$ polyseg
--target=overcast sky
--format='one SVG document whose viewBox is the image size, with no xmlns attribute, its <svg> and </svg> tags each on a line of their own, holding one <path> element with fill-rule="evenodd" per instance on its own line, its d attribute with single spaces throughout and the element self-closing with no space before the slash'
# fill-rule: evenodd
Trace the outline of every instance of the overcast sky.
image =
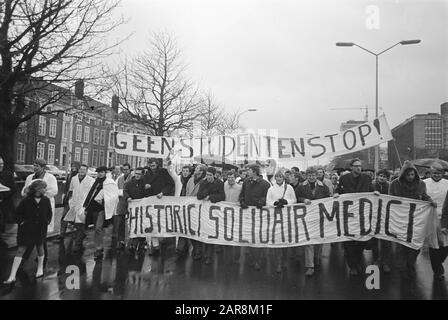
<svg viewBox="0 0 448 320">
<path fill-rule="evenodd" d="M 240 120 L 245 127 L 278 129 L 281 136 L 301 136 L 307 133 L 320 134 L 338 131 L 341 122 L 351 119 L 360 120 L 364 118 L 364 110 L 333 111 L 329 108 L 358 108 L 375 106 L 375 57 L 356 47 L 335 47 L 337 41 L 354 42 L 375 52 L 379 52 L 401 40 L 410 39 L 422 39 L 419 45 L 398 46 L 379 57 L 379 105 L 385 113 L 391 128 L 416 113 L 440 112 L 440 104 L 448 101 L 448 1 L 437 0 L 401 1 L 324 0 L 318 1 L 278 0 L 123 0 L 119 13 L 130 19 L 121 32 L 136 32 L 123 48 L 123 52 L 131 54 L 142 49 L 150 32 L 161 30 L 170 32 L 176 36 L 188 66 L 188 74 L 205 90 L 211 90 L 219 104 L 229 110 L 257 108 L 258 112 L 246 113 Z M 375 15 L 368 7 L 373 5 L 378 9 L 379 24 L 369 23 Z M 368 114 L 373 118 L 375 110 L 371 109 Z"/>
</svg>

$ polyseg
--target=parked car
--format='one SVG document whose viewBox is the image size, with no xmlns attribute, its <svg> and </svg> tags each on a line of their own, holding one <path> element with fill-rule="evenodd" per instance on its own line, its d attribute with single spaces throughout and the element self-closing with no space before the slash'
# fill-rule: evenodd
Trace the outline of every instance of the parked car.
<svg viewBox="0 0 448 320">
<path fill-rule="evenodd" d="M 53 165 L 47 165 L 46 167 L 46 171 L 52 174 L 57 178 L 55 179 L 65 179 L 66 177 L 66 173 L 65 171 L 58 168 L 57 166 Z"/>
<path fill-rule="evenodd" d="M 34 173 L 34 166 L 32 165 L 25 165 L 15 164 L 14 166 L 15 176 L 14 174 L 15 179 L 20 180 L 26 180 L 26 177 L 29 175 Z"/>
</svg>

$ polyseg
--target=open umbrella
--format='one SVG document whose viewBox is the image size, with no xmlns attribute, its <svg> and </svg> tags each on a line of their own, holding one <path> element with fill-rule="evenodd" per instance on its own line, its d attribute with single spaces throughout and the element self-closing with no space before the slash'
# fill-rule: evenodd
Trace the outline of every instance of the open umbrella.
<svg viewBox="0 0 448 320">
<path fill-rule="evenodd" d="M 441 165 L 444 170 L 448 170 L 448 162 L 440 159 L 422 158 L 424 159 L 418 159 L 409 161 L 416 166 L 430 168 L 432 165 L 437 164 Z"/>
</svg>

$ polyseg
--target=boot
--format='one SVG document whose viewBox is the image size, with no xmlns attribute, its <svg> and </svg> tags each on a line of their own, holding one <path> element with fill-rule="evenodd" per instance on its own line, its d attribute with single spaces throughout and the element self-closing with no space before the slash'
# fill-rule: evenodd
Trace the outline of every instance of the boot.
<svg viewBox="0 0 448 320">
<path fill-rule="evenodd" d="M 44 256 L 39 256 L 37 257 L 38 261 L 38 265 L 36 274 L 36 278 L 40 278 L 43 277 L 44 273 L 43 269 L 44 261 L 44 257 L 46 256 L 42 255 Z"/>
<path fill-rule="evenodd" d="M 11 284 L 15 282 L 16 280 L 16 275 L 22 261 L 22 257 L 15 257 L 13 263 L 11 270 L 11 272 L 9 277 L 5 282 L 4 280 L 4 284 Z"/>
</svg>

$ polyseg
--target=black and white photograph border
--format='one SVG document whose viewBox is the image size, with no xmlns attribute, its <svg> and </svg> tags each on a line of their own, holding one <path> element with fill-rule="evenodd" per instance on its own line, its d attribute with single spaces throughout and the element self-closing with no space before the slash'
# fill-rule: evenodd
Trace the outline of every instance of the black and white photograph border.
<svg viewBox="0 0 448 320">
<path fill-rule="evenodd" d="M 0 13 L 0 300 L 171 300 L 167 313 L 174 318 L 229 316 L 271 316 L 281 309 L 275 302 L 287 300 L 448 300 L 446 275 L 448 243 L 448 75 L 448 0 L 349 0 L 51 0 L 45 1 L 1 0 Z"/>
</svg>

